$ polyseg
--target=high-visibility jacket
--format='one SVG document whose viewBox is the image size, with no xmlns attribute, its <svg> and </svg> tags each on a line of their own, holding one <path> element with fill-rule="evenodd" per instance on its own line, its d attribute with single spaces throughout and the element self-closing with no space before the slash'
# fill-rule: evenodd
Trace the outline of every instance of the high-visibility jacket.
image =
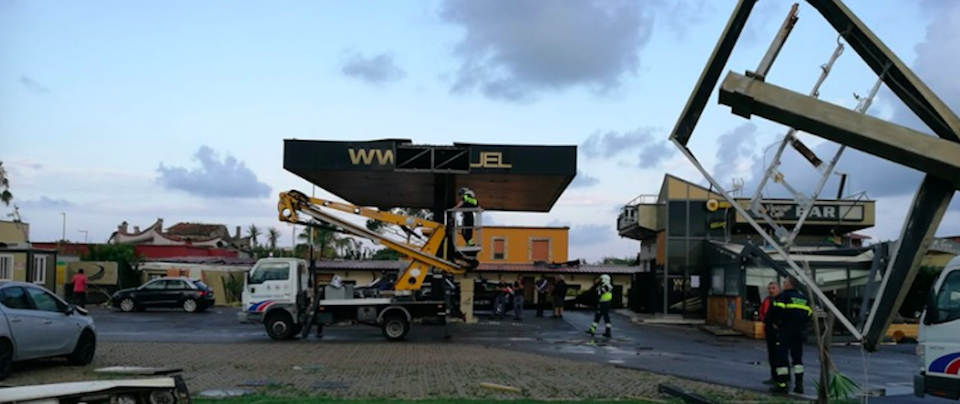
<svg viewBox="0 0 960 404">
<path fill-rule="evenodd" d="M 475 196 L 471 193 L 466 193 L 464 194 L 463 195 L 463 199 L 464 205 L 468 206 L 469 207 L 475 207 L 479 206 L 478 201 Z"/>
<path fill-rule="evenodd" d="M 612 301 L 613 296 L 612 292 L 613 288 L 611 284 L 601 284 L 597 289 L 599 296 L 599 302 L 608 302 Z"/>
<path fill-rule="evenodd" d="M 769 322 L 776 325 L 781 330 L 789 330 L 800 331 L 805 330 L 807 323 L 813 312 L 806 295 L 800 291 L 795 289 L 791 289 L 782 292 L 773 302 L 769 311 L 766 317 Z"/>
</svg>

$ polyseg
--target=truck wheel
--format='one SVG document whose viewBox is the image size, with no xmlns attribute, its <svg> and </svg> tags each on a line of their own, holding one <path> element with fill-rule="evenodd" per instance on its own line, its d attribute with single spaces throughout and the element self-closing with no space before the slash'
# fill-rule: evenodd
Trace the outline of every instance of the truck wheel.
<svg viewBox="0 0 960 404">
<path fill-rule="evenodd" d="M 404 316 L 396 315 L 392 315 L 385 318 L 382 325 L 383 335 L 390 341 L 399 341 L 404 339 L 410 329 L 410 324 Z"/>
<path fill-rule="evenodd" d="M 273 340 L 285 340 L 293 338 L 294 334 L 294 325 L 291 316 L 284 311 L 278 311 L 280 312 L 271 313 L 264 322 L 265 327 L 268 334 Z"/>
</svg>

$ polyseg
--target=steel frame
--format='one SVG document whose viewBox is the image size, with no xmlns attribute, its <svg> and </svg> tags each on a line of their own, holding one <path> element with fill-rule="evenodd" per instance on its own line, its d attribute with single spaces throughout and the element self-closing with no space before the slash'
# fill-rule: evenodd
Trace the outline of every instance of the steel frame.
<svg viewBox="0 0 960 404">
<path fill-rule="evenodd" d="M 866 133 L 863 126 L 849 125 L 843 130 L 844 121 L 824 122 L 799 127 L 798 122 L 804 120 L 815 121 L 838 108 L 825 108 L 823 101 L 807 102 L 817 96 L 795 96 L 787 90 L 767 94 L 773 102 L 788 95 L 795 101 L 824 108 L 800 108 L 795 105 L 782 105 L 782 110 L 758 112 L 753 98 L 746 96 L 726 103 L 734 107 L 733 113 L 747 117 L 756 112 L 768 119 L 837 141 L 842 147 L 853 146 L 869 153 L 911 166 L 927 173 L 918 190 L 881 282 L 876 300 L 862 332 L 845 317 L 787 253 L 710 174 L 698 161 L 687 146 L 708 99 L 714 89 L 752 10 L 757 0 L 739 0 L 669 138 L 716 189 L 786 261 L 790 270 L 843 325 L 869 351 L 874 351 L 892 319 L 892 313 L 902 303 L 928 246 L 958 185 L 953 179 L 960 177 L 960 154 L 949 155 L 936 161 L 912 163 L 891 155 L 891 143 L 878 142 Z M 859 113 L 845 110 L 845 119 L 853 119 L 849 114 L 859 114 L 858 121 L 870 121 L 872 128 L 897 133 L 897 138 L 952 148 L 960 147 L 960 119 L 839 0 L 807 0 L 827 20 L 878 76 L 934 133 L 947 142 L 927 142 L 905 128 L 882 121 L 877 122 Z M 767 71 L 759 71 L 745 76 L 729 74 L 740 82 L 727 86 L 728 95 L 744 87 L 776 87 L 763 83 Z M 915 159 L 923 159 L 922 150 L 905 148 L 892 143 L 894 154 L 908 154 Z M 779 50 L 786 38 L 782 27 L 768 55 Z M 819 168 L 814 156 L 801 143 L 797 149 Z M 823 183 L 839 157 L 838 153 L 825 171 Z M 768 69 L 773 62 L 772 58 L 765 57 L 760 69 Z M 857 108 L 864 110 L 869 107 L 871 96 Z M 777 155 L 790 139 L 789 133 Z"/>
</svg>

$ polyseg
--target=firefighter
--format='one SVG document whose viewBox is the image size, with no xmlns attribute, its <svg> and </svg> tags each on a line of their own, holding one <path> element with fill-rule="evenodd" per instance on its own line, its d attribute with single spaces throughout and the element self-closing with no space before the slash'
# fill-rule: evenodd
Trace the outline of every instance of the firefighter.
<svg viewBox="0 0 960 404">
<path fill-rule="evenodd" d="M 467 187 L 460 187 L 458 194 L 459 200 L 453 209 L 468 208 L 477 208 L 479 205 L 475 193 Z M 474 246 L 475 242 L 473 237 L 474 231 L 475 216 L 473 212 L 462 212 L 463 222 L 463 227 L 462 234 L 467 246 Z"/>
<path fill-rule="evenodd" d="M 611 283 L 610 275 L 604 274 L 600 276 L 597 288 L 599 299 L 596 312 L 593 323 L 587 333 L 594 336 L 601 317 L 605 320 L 605 331 L 603 336 L 609 338 L 611 337 L 612 326 L 610 320 L 609 312 L 611 307 L 613 295 L 613 287 Z"/>
<path fill-rule="evenodd" d="M 794 287 L 799 284 L 794 277 L 788 277 L 783 284 L 783 290 L 774 301 L 767 316 L 777 330 L 778 336 L 778 342 L 776 360 L 776 385 L 770 389 L 774 394 L 788 394 L 788 385 L 790 381 L 790 365 L 792 364 L 795 385 L 794 392 L 798 394 L 803 394 L 803 382 L 802 347 L 808 322 L 812 314 L 812 309 L 806 295 Z"/>
</svg>

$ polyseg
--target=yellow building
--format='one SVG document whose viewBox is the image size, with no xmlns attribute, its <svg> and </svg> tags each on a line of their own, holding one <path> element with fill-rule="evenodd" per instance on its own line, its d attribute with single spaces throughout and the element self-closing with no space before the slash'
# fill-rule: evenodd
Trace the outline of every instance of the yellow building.
<svg viewBox="0 0 960 404">
<path fill-rule="evenodd" d="M 530 264 L 537 262 L 545 262 L 549 263 L 566 262 L 568 258 L 568 249 L 569 227 L 530 227 L 508 226 L 497 226 L 495 227 L 484 227 L 481 231 L 482 242 L 478 260 L 482 263 L 497 263 Z"/>
<path fill-rule="evenodd" d="M 56 284 L 56 267 L 57 255 L 56 251 L 33 248 L 29 241 L 29 224 L 20 222 L 0 221 L 0 280 L 6 280 L 32 282 L 42 285 L 53 291 Z"/>
</svg>

